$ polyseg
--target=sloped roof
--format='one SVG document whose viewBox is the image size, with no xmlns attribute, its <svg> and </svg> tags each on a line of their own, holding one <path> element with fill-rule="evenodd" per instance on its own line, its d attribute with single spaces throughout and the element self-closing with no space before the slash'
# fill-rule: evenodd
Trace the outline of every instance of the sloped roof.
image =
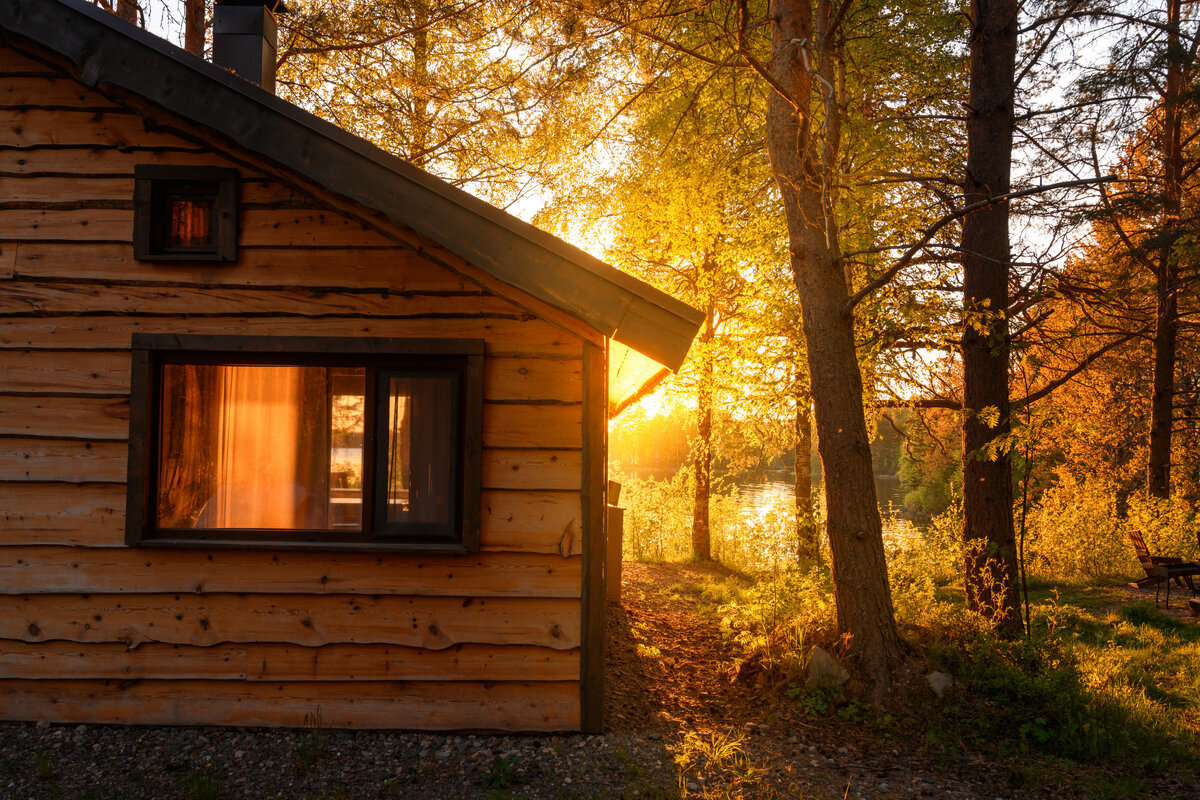
<svg viewBox="0 0 1200 800">
<path fill-rule="evenodd" d="M 393 222 L 407 226 L 501 280 L 578 319 L 603 334 L 674 370 L 683 363 L 704 314 L 585 252 L 449 184 L 237 76 L 81 0 L 0 0 L 0 27 L 46 47 L 74 64 L 86 85 L 106 84 L 130 91 L 175 114 L 217 132 L 245 148 L 310 178 L 322 187 L 381 213 Z"/>
</svg>

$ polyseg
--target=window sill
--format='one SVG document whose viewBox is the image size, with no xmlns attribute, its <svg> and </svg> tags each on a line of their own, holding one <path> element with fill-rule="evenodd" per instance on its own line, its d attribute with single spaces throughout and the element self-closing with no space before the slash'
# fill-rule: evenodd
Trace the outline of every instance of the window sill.
<svg viewBox="0 0 1200 800">
<path fill-rule="evenodd" d="M 131 546 L 143 549 L 163 548 L 168 549 L 210 549 L 339 552 L 437 554 L 459 555 L 476 552 L 461 544 L 449 543 L 406 543 L 375 540 L 369 541 L 344 541 L 322 540 L 311 541 L 210 538 L 184 538 L 154 537 L 142 539 Z"/>
<path fill-rule="evenodd" d="M 162 262 L 166 263 L 185 262 L 200 262 L 211 263 L 215 265 L 229 265 L 237 260 L 212 250 L 204 250 L 192 252 L 146 252 L 135 257 L 136 261 L 150 263 Z"/>
</svg>

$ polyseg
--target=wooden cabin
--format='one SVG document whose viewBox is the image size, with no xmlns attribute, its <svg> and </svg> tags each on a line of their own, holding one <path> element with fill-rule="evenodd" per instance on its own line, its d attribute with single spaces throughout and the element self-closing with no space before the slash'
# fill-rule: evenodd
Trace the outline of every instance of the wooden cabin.
<svg viewBox="0 0 1200 800">
<path fill-rule="evenodd" d="M 286 102 L 244 78 L 254 54 L 227 69 L 201 60 L 80 0 L 6 0 L 0 4 L 0 523 L 0 719 L 98 723 L 301 726 L 310 713 L 334 727 L 537 731 L 602 730 L 606 436 L 610 416 L 685 357 L 701 313 Z M 237 14 L 258 13 L 250 34 L 214 47 L 270 46 L 271 13 L 237 2 Z"/>
</svg>

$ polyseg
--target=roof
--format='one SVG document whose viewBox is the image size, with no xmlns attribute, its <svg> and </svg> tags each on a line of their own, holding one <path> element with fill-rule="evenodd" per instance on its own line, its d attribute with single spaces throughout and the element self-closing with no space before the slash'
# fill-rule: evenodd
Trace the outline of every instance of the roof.
<svg viewBox="0 0 1200 800">
<path fill-rule="evenodd" d="M 77 67 L 84 84 L 106 84 L 135 93 L 182 118 L 214 130 L 234 143 L 307 177 L 324 188 L 366 206 L 415 231 L 498 278 L 673 370 L 682 365 L 704 314 L 563 241 L 439 179 L 360 138 L 83 0 L 3 0 L 0 4 L 0 27 L 54 51 Z"/>
</svg>

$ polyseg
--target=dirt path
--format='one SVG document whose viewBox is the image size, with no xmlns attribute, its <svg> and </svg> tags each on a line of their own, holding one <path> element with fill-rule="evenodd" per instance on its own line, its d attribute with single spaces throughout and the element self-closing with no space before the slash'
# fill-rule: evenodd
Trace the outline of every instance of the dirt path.
<svg viewBox="0 0 1200 800">
<path fill-rule="evenodd" d="M 797 703 L 757 694 L 752 687 L 733 681 L 738 659 L 713 620 L 696 611 L 701 583 L 709 576 L 730 574 L 714 564 L 654 565 L 625 563 L 622 607 L 609 606 L 608 692 L 605 715 L 612 732 L 652 730 L 686 766 L 683 782 L 689 795 L 714 797 L 845 798 L 994 798 L 1032 795 L 1010 793 L 1007 780 L 992 766 L 960 753 L 934 755 L 913 752 L 912 744 L 858 722 L 806 716 Z"/>
<path fill-rule="evenodd" d="M 607 667 L 606 724 L 611 731 L 650 731 L 681 736 L 686 729 L 708 733 L 716 725 L 725 728 L 753 722 L 754 710 L 744 689 L 729 680 L 736 665 L 736 655 L 720 636 L 711 620 L 701 618 L 695 611 L 695 595 L 704 576 L 724 576 L 728 573 L 717 565 L 649 565 L 631 562 L 624 565 L 623 605 L 609 607 Z"/>
</svg>

